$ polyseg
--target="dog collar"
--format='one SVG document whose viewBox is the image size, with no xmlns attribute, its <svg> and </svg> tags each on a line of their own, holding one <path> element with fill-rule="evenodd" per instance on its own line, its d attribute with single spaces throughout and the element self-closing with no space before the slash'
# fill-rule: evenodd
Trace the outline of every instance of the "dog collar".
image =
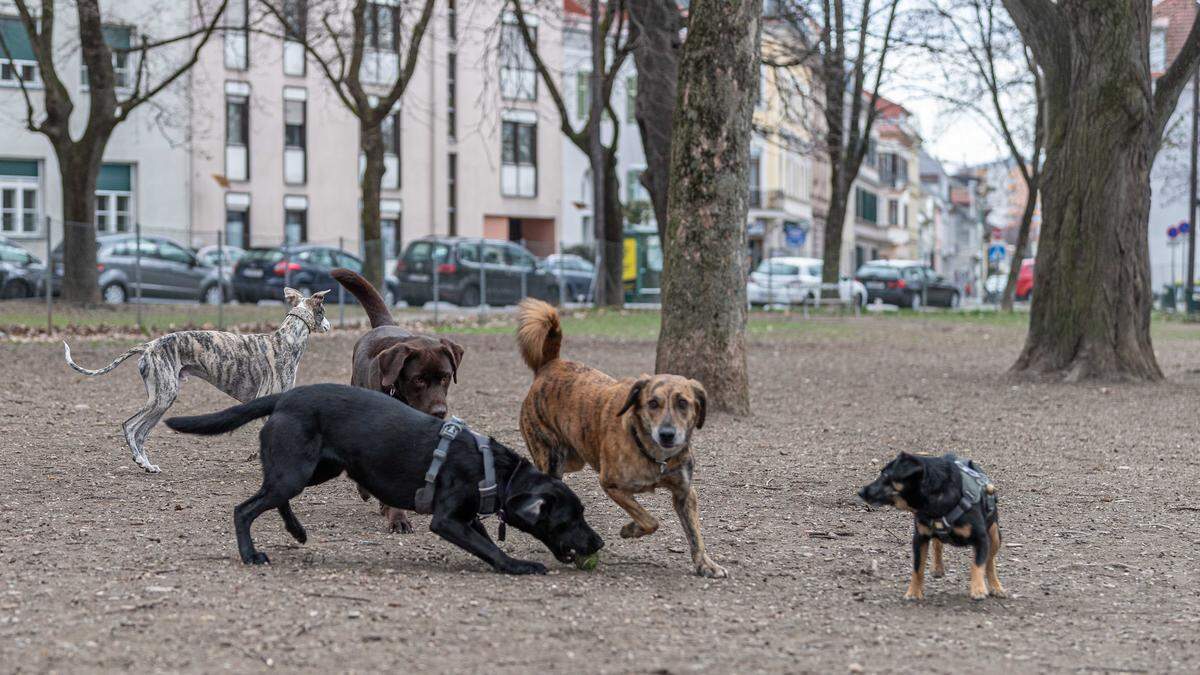
<svg viewBox="0 0 1200 675">
<path fill-rule="evenodd" d="M 631 434 L 636 445 L 640 452 L 648 459 L 659 466 L 659 476 L 661 477 L 667 473 L 667 464 L 673 456 L 661 461 L 653 456 L 644 445 L 637 430 L 636 426 L 630 426 Z"/>
<path fill-rule="evenodd" d="M 294 316 L 302 321 L 303 324 L 309 329 L 310 333 L 316 331 L 315 320 L 315 316 L 311 324 L 307 317 L 297 311 L 298 308 L 292 308 L 287 314 L 287 316 Z"/>
</svg>

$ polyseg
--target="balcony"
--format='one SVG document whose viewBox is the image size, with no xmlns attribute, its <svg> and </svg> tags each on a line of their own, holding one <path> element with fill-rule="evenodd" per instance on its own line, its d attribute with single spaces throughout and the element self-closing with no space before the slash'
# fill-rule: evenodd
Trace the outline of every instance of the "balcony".
<svg viewBox="0 0 1200 675">
<path fill-rule="evenodd" d="M 763 208 L 764 198 L 764 192 L 761 188 L 755 187 L 751 187 L 748 189 L 749 195 L 749 208 L 754 209 L 759 209 Z"/>
</svg>

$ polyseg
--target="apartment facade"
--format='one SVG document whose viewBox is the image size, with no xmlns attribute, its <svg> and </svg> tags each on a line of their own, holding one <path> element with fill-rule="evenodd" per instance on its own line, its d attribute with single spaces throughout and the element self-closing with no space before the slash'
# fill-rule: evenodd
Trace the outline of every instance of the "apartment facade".
<svg viewBox="0 0 1200 675">
<path fill-rule="evenodd" d="M 189 90 L 185 77 L 163 91 L 152 101 L 139 107 L 116 129 L 106 147 L 96 189 L 96 215 L 93 225 L 100 234 L 131 232 L 139 222 L 145 232 L 181 239 L 188 234 L 191 190 L 187 144 L 190 122 Z M 0 233 L 44 259 L 48 245 L 57 246 L 63 235 L 62 191 L 58 162 L 47 138 L 26 128 L 26 102 L 20 86 L 23 81 L 38 117 L 42 114 L 42 80 L 31 43 L 12 3 L 0 0 L 0 32 L 9 53 L 0 52 Z M 166 36 L 186 34 L 193 21 L 186 3 L 120 2 L 109 0 L 101 3 L 105 37 L 114 48 L 135 45 L 142 35 Z M 55 69 L 69 91 L 75 107 L 70 126 L 76 138 L 83 131 L 88 111 L 86 75 L 77 46 L 78 31 L 74 12 L 59 12 L 55 35 Z M 147 66 L 152 74 L 160 74 L 186 60 L 189 49 L 185 43 L 154 49 Z M 131 96 L 139 62 L 131 53 L 114 54 L 119 100 Z"/>
</svg>

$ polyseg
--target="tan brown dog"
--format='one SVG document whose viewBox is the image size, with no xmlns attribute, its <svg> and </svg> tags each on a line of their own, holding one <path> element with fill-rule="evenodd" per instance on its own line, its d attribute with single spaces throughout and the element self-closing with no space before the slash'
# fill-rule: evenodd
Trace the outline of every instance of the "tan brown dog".
<svg viewBox="0 0 1200 675">
<path fill-rule="evenodd" d="M 441 418 L 447 415 L 447 395 L 450 381 L 456 382 L 457 371 L 464 352 L 463 348 L 451 340 L 413 334 L 397 326 L 380 294 L 364 277 L 348 269 L 338 268 L 331 271 L 333 278 L 354 295 L 367 313 L 373 329 L 357 341 L 353 353 L 352 385 L 382 392 L 422 412 Z M 403 510 L 381 505 L 381 512 L 386 518 L 391 531 L 412 532 L 413 528 Z M 365 501 L 371 496 L 360 487 L 359 492 Z"/>
<path fill-rule="evenodd" d="M 692 482 L 694 463 L 690 447 L 691 433 L 705 424 L 706 392 L 699 382 L 674 375 L 644 375 L 618 381 L 595 369 L 559 358 L 562 336 L 557 310 L 545 302 L 526 298 L 519 306 L 517 340 L 522 357 L 534 372 L 534 380 L 521 408 L 520 428 L 537 468 L 557 478 L 589 465 L 598 472 L 602 489 L 634 519 L 622 528 L 621 537 L 634 538 L 654 533 L 660 523 L 637 502 L 635 495 L 661 487 L 671 491 L 673 504 L 689 543 L 697 575 L 722 579 L 728 572 L 707 556 L 701 534 L 697 498 Z"/>
</svg>

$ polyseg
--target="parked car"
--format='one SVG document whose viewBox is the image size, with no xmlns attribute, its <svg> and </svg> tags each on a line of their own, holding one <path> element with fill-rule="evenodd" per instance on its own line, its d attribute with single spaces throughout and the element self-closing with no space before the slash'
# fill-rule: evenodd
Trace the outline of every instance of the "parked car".
<svg viewBox="0 0 1200 675">
<path fill-rule="evenodd" d="M 244 249 L 228 245 L 221 247 L 215 245 L 211 245 L 200 248 L 196 252 L 196 257 L 203 264 L 215 267 L 219 262 L 232 270 L 238 260 L 245 253 Z"/>
<path fill-rule="evenodd" d="M 1027 258 L 1022 261 L 1014 291 L 1015 299 L 1022 301 L 1030 300 L 1033 292 L 1034 280 L 1035 259 L 1031 258 Z"/>
<path fill-rule="evenodd" d="M 854 276 L 866 286 L 869 301 L 879 300 L 885 303 L 917 309 L 926 304 L 933 306 L 958 307 L 961 301 L 961 291 L 927 265 L 917 261 L 891 260 L 875 260 L 862 265 Z"/>
<path fill-rule="evenodd" d="M 558 300 L 557 279 L 543 266 L 539 266 L 531 253 L 519 245 L 508 241 L 457 237 L 426 237 L 410 243 L 396 266 L 401 297 L 409 306 L 421 306 L 433 299 L 433 284 L 436 271 L 438 286 L 438 299 L 462 306 L 477 306 L 482 302 L 496 306 L 514 304 L 522 298 L 522 284 L 526 295 L 554 302 Z"/>
<path fill-rule="evenodd" d="M 168 238 L 142 235 L 140 245 L 140 261 L 141 297 L 151 299 L 166 299 L 203 301 L 218 298 L 218 268 L 202 264 L 190 250 Z M 96 237 L 98 281 L 103 301 L 112 304 L 124 303 L 137 295 L 138 240 L 134 234 L 116 234 Z M 54 266 L 53 289 L 56 294 L 61 287 L 63 271 L 63 246 L 61 242 L 52 252 L 52 262 Z"/>
<path fill-rule="evenodd" d="M 338 285 L 330 273 L 333 268 L 342 267 L 361 273 L 363 264 L 358 257 L 339 249 L 318 245 L 301 244 L 283 247 L 249 248 L 240 258 L 234 268 L 233 281 L 234 295 L 239 302 L 256 303 L 261 300 L 284 300 L 284 288 L 289 285 L 306 296 L 321 290 L 333 291 L 326 297 L 326 302 L 334 303 L 338 301 Z M 345 294 L 348 303 L 354 301 L 351 295 Z"/>
<path fill-rule="evenodd" d="M 41 260 L 16 244 L 0 236 L 0 299 L 13 299 L 33 297 L 40 293 L 44 286 L 45 266 Z"/>
<path fill-rule="evenodd" d="M 553 254 L 546 257 L 542 262 L 542 267 L 556 279 L 560 280 L 560 284 L 566 291 L 566 298 L 571 301 L 582 303 L 591 302 L 595 271 L 595 267 L 592 262 L 581 256 L 573 254 Z"/>
<path fill-rule="evenodd" d="M 749 276 L 746 290 L 751 305 L 815 303 L 821 292 L 823 261 L 817 258 L 795 257 L 773 257 L 762 261 Z M 865 306 L 868 296 L 866 288 L 859 282 L 848 277 L 843 277 L 839 282 L 839 294 L 843 301 L 852 300 L 861 306 Z"/>
</svg>

